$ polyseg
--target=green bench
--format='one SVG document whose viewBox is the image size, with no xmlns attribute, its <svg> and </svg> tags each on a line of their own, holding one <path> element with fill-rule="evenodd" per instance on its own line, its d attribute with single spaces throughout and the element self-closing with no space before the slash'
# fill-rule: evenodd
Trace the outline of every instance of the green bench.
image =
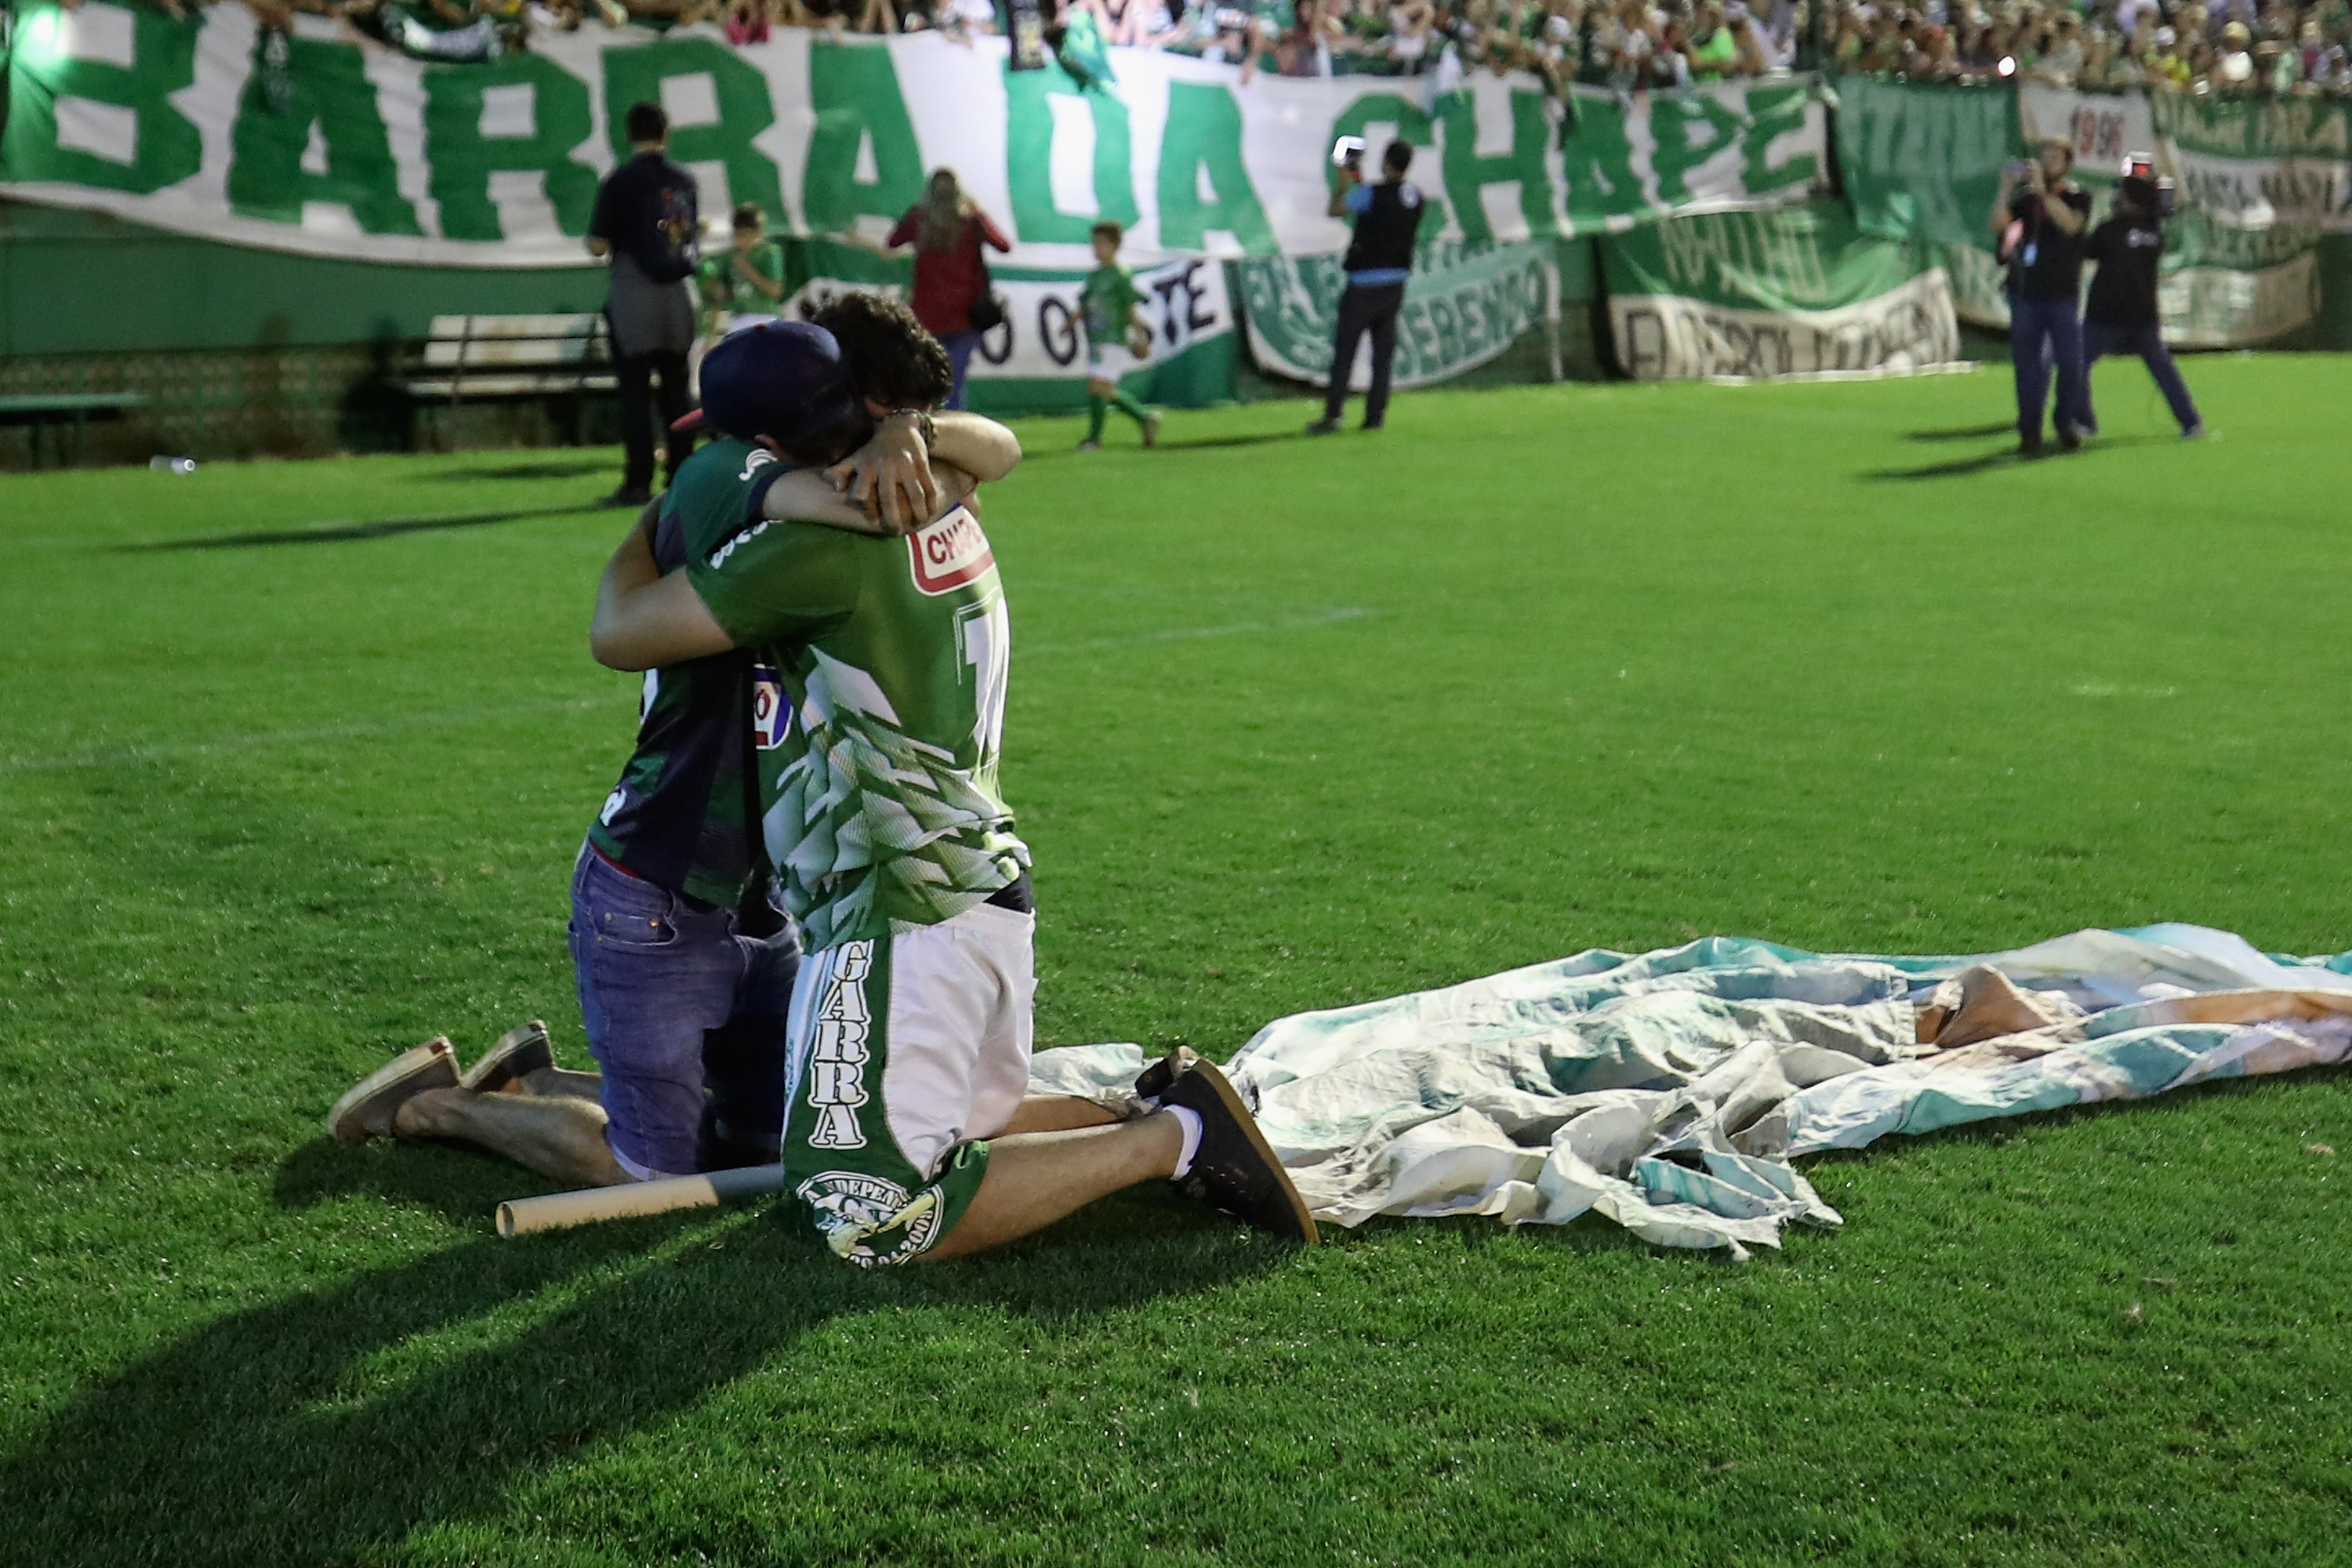
<svg viewBox="0 0 2352 1568">
<path fill-rule="evenodd" d="M 25 425 L 30 426 L 32 468 L 42 468 L 43 433 L 55 427 L 57 433 L 50 441 L 60 467 L 69 466 L 80 458 L 90 418 L 120 418 L 127 412 L 143 406 L 147 400 L 143 395 L 125 393 L 60 393 L 0 395 L 0 425 Z M 70 450 L 68 444 L 67 431 L 70 431 Z"/>
<path fill-rule="evenodd" d="M 547 396 L 612 391 L 614 382 L 604 317 L 597 313 L 435 316 L 419 364 L 404 383 L 409 395 L 421 400 L 456 404 L 464 400 Z"/>
</svg>

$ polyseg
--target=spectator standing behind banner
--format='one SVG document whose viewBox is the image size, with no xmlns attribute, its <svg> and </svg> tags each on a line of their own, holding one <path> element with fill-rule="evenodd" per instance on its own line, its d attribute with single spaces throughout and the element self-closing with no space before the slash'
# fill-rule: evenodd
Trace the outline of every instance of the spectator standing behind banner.
<svg viewBox="0 0 2352 1568">
<path fill-rule="evenodd" d="M 2088 293 L 2084 335 L 2086 368 L 2108 352 L 2130 352 L 2143 359 L 2187 439 L 2204 435 L 2202 420 L 2159 331 L 2158 265 L 2165 244 L 2157 184 L 2151 177 L 2137 174 L 2119 182 L 2111 216 L 2089 235 L 2084 254 L 2098 265 Z"/>
<path fill-rule="evenodd" d="M 606 311 L 615 363 L 616 405 L 625 456 L 625 479 L 604 504 L 642 507 L 650 498 L 655 457 L 653 379 L 660 382 L 660 414 L 665 428 L 690 409 L 687 359 L 696 336 L 697 309 L 689 282 L 699 264 L 698 191 L 693 175 L 667 158 L 668 120 L 658 105 L 643 101 L 630 106 L 625 122 L 634 156 L 604 179 L 599 189 L 587 238 L 590 253 L 611 258 Z M 692 446 L 692 435 L 674 432 L 668 438 L 667 469 L 672 479 Z"/>
<path fill-rule="evenodd" d="M 1362 428 L 1381 428 L 1389 397 L 1398 321 L 1425 205 L 1421 192 L 1402 176 L 1413 159 L 1413 147 L 1401 138 L 1390 142 L 1382 160 L 1386 178 L 1377 185 L 1363 184 L 1359 145 L 1340 163 L 1342 185 L 1331 197 L 1329 216 L 1351 217 L 1355 231 L 1342 265 L 1347 281 L 1339 300 L 1324 418 L 1307 426 L 1310 434 L 1330 434 L 1339 429 L 1359 342 L 1369 333 L 1373 363 Z"/>
<path fill-rule="evenodd" d="M 2068 178 L 2073 161 L 2072 145 L 2063 138 L 2044 138 L 2034 161 L 2011 163 L 2003 173 L 1990 222 L 2009 272 L 2008 291 L 2021 456 L 2038 457 L 2042 449 L 2043 411 L 2053 367 L 2057 384 L 2055 426 L 2062 448 L 2078 450 L 2085 434 L 2096 429 L 2088 395 L 2079 305 L 2083 242 L 2092 199 Z"/>
<path fill-rule="evenodd" d="M 962 193 L 954 171 L 943 167 L 931 173 L 924 201 L 907 211 L 888 236 L 887 247 L 893 249 L 911 242 L 916 246 L 911 308 L 919 322 L 948 349 L 954 380 L 947 408 L 963 409 L 969 363 L 981 335 L 971 323 L 972 309 L 987 293 L 987 277 L 981 247 L 983 243 L 1004 254 L 1013 247 L 984 213 Z"/>
</svg>

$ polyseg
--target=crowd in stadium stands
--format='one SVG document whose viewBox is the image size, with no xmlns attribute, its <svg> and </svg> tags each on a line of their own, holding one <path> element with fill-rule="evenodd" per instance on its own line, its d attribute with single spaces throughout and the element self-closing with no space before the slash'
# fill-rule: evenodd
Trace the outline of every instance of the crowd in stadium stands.
<svg viewBox="0 0 2352 1568">
<path fill-rule="evenodd" d="M 1160 48 L 1287 76 L 1429 76 L 1436 91 L 1478 69 L 1534 71 L 1555 89 L 1578 82 L 1631 91 L 1774 72 L 1796 65 L 1812 0 L 1065 0 L 1052 36 L 1074 71 L 1103 44 Z M 1832 68 L 1912 80 L 1982 84 L 2011 79 L 2095 89 L 2139 87 L 2218 94 L 2352 94 L 2352 0 L 1830 0 L 1822 35 Z M 736 44 L 761 42 L 780 27 L 887 34 L 934 29 L 962 43 L 1002 30 L 995 0 L 243 0 L 267 21 L 281 25 L 293 9 L 337 16 L 415 55 L 446 59 L 484 58 L 527 47 L 532 35 L 604 26 L 717 23 Z M 157 0 L 174 14 L 204 0 Z"/>
</svg>

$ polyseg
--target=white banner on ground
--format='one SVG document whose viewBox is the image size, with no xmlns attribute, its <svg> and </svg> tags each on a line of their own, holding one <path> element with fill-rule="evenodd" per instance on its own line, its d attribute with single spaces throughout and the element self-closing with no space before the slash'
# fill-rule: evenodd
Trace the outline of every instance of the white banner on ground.
<svg viewBox="0 0 2352 1568">
<path fill-rule="evenodd" d="M 1776 310 L 1733 307 L 1679 294 L 1611 295 L 1609 306 L 1620 361 L 1635 379 L 1770 378 L 1832 372 L 1913 370 L 1951 362 L 1959 355 L 1948 278 L 1941 268 L 1933 268 L 1859 303 L 1822 310 Z"/>
</svg>

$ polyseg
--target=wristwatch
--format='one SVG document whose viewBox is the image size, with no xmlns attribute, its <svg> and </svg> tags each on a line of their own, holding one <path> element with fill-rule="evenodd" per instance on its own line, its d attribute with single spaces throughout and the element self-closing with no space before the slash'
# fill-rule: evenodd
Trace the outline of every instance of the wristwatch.
<svg viewBox="0 0 2352 1568">
<path fill-rule="evenodd" d="M 930 414 L 926 410 L 916 408 L 894 410 L 887 419 L 912 418 L 927 449 L 936 443 L 936 425 Z"/>
</svg>

